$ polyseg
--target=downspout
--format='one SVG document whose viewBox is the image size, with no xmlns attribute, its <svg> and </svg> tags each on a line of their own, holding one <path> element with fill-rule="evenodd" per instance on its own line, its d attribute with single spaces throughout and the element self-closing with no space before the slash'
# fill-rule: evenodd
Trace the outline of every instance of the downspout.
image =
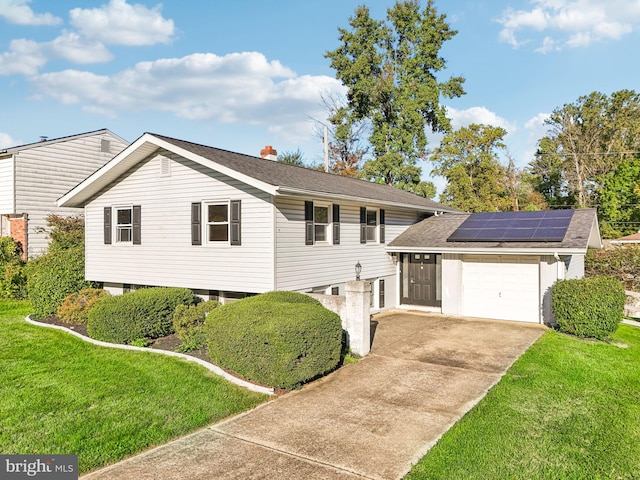
<svg viewBox="0 0 640 480">
<path fill-rule="evenodd" d="M 564 271 L 564 263 L 557 252 L 553 252 L 555 253 L 553 255 L 556 260 L 557 270 L 557 280 L 561 280 L 565 278 Z"/>
</svg>

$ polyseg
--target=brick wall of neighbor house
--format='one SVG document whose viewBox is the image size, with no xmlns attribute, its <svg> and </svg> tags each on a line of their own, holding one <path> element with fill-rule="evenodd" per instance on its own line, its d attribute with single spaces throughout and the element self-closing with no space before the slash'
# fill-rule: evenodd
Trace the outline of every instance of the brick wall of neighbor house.
<svg viewBox="0 0 640 480">
<path fill-rule="evenodd" d="M 24 214 L 17 216 L 12 216 L 9 218 L 10 224 L 10 233 L 12 237 L 17 242 L 21 245 L 23 253 L 23 259 L 27 260 L 28 244 L 28 216 L 25 212 Z"/>
</svg>

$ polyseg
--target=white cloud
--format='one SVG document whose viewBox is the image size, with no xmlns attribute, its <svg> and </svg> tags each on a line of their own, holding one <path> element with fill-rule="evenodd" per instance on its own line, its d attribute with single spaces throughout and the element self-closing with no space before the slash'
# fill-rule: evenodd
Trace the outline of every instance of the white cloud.
<svg viewBox="0 0 640 480">
<path fill-rule="evenodd" d="M 0 148 L 6 148 L 15 146 L 20 144 L 21 143 L 16 140 L 15 140 L 8 134 L 0 132 Z"/>
<path fill-rule="evenodd" d="M 515 132 L 517 128 L 515 124 L 511 123 L 505 119 L 492 112 L 485 107 L 473 107 L 463 110 L 457 110 L 451 107 L 447 107 L 447 112 L 448 116 L 451 120 L 452 126 L 455 130 L 463 126 L 467 126 L 473 123 L 490 125 L 504 128 L 509 133 Z"/>
<path fill-rule="evenodd" d="M 75 70 L 41 74 L 30 79 L 42 95 L 48 96 L 66 104 L 81 104 L 83 109 L 108 115 L 134 111 L 168 112 L 185 119 L 233 124 L 266 125 L 274 132 L 287 132 L 294 136 L 303 131 L 309 133 L 308 117 L 322 118 L 321 94 L 331 91 L 344 91 L 342 85 L 335 79 L 325 76 L 300 76 L 277 61 L 269 61 L 260 52 L 247 52 L 218 56 L 210 53 L 138 63 L 134 67 L 110 76 Z"/>
<path fill-rule="evenodd" d="M 76 64 L 99 63 L 112 60 L 113 56 L 103 44 L 99 42 L 87 39 L 73 32 L 63 31 L 61 35 L 52 41 L 42 45 L 44 50 L 51 56 L 62 58 Z"/>
<path fill-rule="evenodd" d="M 0 54 L 0 75 L 9 75 L 16 74 L 31 75 L 36 74 L 39 68 L 45 64 L 47 60 L 42 51 L 41 45 L 34 41 L 23 39 L 17 39 L 11 41 L 8 52 L 4 52 Z"/>
<path fill-rule="evenodd" d="M 520 34 L 526 31 L 547 32 L 540 46 L 535 50 L 542 53 L 559 50 L 563 47 L 576 48 L 585 47 L 594 42 L 609 40 L 617 40 L 632 32 L 640 26 L 640 0 L 563 0 L 529 0 L 532 7 L 528 10 L 515 10 L 511 8 L 504 11 L 498 21 L 503 27 L 499 35 L 499 40 L 516 48 L 530 42 L 530 38 L 521 39 Z"/>
<path fill-rule="evenodd" d="M 169 44 L 175 31 L 173 21 L 162 17 L 160 4 L 150 9 L 140 4 L 129 5 L 125 0 L 111 0 L 108 4 L 103 5 L 99 8 L 90 9 L 74 8 L 69 13 L 72 25 L 83 35 L 90 39 L 109 44 L 114 44 L 138 46 L 160 43 Z"/>
<path fill-rule="evenodd" d="M 560 50 L 560 47 L 558 47 L 556 41 L 552 38 L 548 36 L 544 38 L 541 46 L 534 51 L 545 54 L 554 51 Z"/>
<path fill-rule="evenodd" d="M 37 74 L 39 69 L 53 58 L 62 58 L 76 64 L 96 63 L 110 61 L 113 57 L 103 44 L 89 40 L 72 32 L 63 31 L 61 35 L 52 41 L 39 43 L 32 40 L 20 39 L 11 41 L 8 52 L 0 53 L 0 75 L 22 74 L 28 76 Z"/>
<path fill-rule="evenodd" d="M 39 14 L 35 13 L 28 5 L 32 0 L 0 0 L 0 17 L 2 17 L 9 23 L 21 25 L 57 25 L 63 22 L 61 19 L 49 13 L 45 13 Z"/>
</svg>

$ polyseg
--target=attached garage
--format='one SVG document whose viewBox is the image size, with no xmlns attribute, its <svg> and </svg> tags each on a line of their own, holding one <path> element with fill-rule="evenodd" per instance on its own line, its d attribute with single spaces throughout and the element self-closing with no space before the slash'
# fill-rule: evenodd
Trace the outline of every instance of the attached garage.
<svg viewBox="0 0 640 480">
<path fill-rule="evenodd" d="M 400 259 L 398 269 L 400 291 L 399 305 L 410 308 L 427 306 L 445 314 L 536 323 L 554 323 L 551 312 L 550 293 L 552 285 L 558 280 L 566 278 L 578 278 L 584 275 L 584 256 L 588 248 L 602 248 L 595 209 L 562 212 L 515 212 L 484 214 L 447 214 L 428 218 L 412 226 L 388 245 L 387 251 Z M 412 292 L 421 291 L 430 285 L 437 294 L 437 302 L 425 303 Z M 430 265 L 423 258 L 438 258 L 437 268 L 429 277 L 421 272 Z"/>
<path fill-rule="evenodd" d="M 462 255 L 462 314 L 466 316 L 530 322 L 539 322 L 539 256 L 509 255 Z"/>
</svg>

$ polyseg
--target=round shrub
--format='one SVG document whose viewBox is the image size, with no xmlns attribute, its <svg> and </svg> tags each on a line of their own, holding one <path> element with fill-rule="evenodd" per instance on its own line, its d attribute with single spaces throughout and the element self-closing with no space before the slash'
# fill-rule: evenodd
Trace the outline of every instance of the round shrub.
<svg viewBox="0 0 640 480">
<path fill-rule="evenodd" d="M 266 385 L 287 389 L 295 388 L 334 369 L 340 360 L 342 341 L 341 321 L 338 315 L 326 309 L 314 299 L 302 294 L 290 292 L 270 292 L 222 306 L 212 311 L 205 320 L 205 329 L 208 353 L 213 362 L 246 378 Z"/>
<path fill-rule="evenodd" d="M 57 310 L 57 316 L 64 322 L 75 324 L 86 324 L 88 319 L 88 313 L 92 306 L 101 298 L 110 295 L 106 290 L 94 288 L 88 288 L 72 294 L 66 297 L 63 303 Z"/>
<path fill-rule="evenodd" d="M 552 287 L 552 309 L 560 331 L 582 337 L 589 337 L 599 339 L 604 339 L 614 332 L 622 318 L 626 296 L 621 282 L 613 278 L 601 276 L 559 281 Z"/>
<path fill-rule="evenodd" d="M 173 325 L 172 321 L 173 313 L 179 304 L 190 305 L 196 303 L 197 299 L 189 289 L 181 288 L 168 288 L 159 287 L 138 290 L 119 296 L 109 296 L 99 299 L 88 312 L 87 330 L 90 337 L 107 342 L 127 344 L 137 340 L 146 338 L 153 339 L 173 333 Z"/>
<path fill-rule="evenodd" d="M 84 247 L 75 247 L 64 250 L 52 251 L 28 263 L 27 268 L 27 278 L 28 296 L 33 308 L 33 313 L 38 317 L 43 317 L 55 314 L 68 295 L 93 286 L 91 282 L 85 281 L 84 274 Z"/>
<path fill-rule="evenodd" d="M 205 347 L 205 341 L 204 324 L 206 316 L 215 308 L 221 305 L 217 300 L 210 300 L 193 305 L 187 305 L 181 304 L 176 307 L 173 316 L 173 324 L 176 335 L 181 341 L 179 350 L 184 352 L 199 349 Z"/>
</svg>

